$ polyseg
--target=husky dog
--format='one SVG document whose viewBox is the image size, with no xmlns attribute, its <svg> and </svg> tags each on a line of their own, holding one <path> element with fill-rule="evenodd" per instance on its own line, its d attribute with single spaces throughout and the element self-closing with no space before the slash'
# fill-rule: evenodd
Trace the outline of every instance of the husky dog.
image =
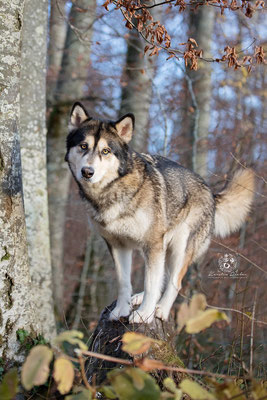
<svg viewBox="0 0 267 400">
<path fill-rule="evenodd" d="M 253 199 L 254 180 L 253 173 L 250 169 L 239 170 L 234 174 L 233 178 L 220 193 L 215 195 L 201 177 L 173 161 L 158 155 L 140 154 L 129 149 L 128 144 L 132 137 L 134 126 L 134 114 L 127 114 L 115 122 L 105 122 L 91 118 L 82 104 L 75 103 L 71 112 L 67 142 L 66 160 L 84 198 L 91 223 L 107 243 L 115 264 L 118 281 L 118 296 L 116 306 L 110 316 L 111 321 L 128 315 L 130 323 L 152 322 L 154 317 L 167 320 L 172 306 L 181 287 L 181 282 L 190 264 L 197 261 L 208 249 L 212 235 L 224 237 L 240 228 L 248 213 Z M 132 250 L 136 248 L 142 250 L 146 264 L 145 273 L 144 292 L 132 297 L 131 276 Z M 165 271 L 168 276 L 164 293 L 163 288 Z M 141 305 L 136 311 L 131 312 L 134 305 Z"/>
</svg>

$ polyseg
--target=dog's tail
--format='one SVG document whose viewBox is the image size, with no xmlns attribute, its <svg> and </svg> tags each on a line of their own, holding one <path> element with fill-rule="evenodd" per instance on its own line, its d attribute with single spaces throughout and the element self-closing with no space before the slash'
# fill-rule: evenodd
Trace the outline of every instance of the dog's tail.
<svg viewBox="0 0 267 400">
<path fill-rule="evenodd" d="M 254 172 L 250 169 L 241 169 L 235 173 L 231 181 L 227 183 L 224 189 L 219 193 L 215 195 L 216 206 L 215 217 L 215 230 L 214 232 L 216 236 L 224 237 L 239 229 L 244 222 L 246 217 L 250 210 L 254 195 Z"/>
</svg>

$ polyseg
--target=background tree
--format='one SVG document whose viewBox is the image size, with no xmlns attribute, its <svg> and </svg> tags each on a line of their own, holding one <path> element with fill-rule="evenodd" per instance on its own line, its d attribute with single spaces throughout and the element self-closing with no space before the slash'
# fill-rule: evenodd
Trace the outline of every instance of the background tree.
<svg viewBox="0 0 267 400">
<path fill-rule="evenodd" d="M 68 119 L 71 105 L 77 99 L 84 97 L 84 88 L 88 73 L 88 67 L 90 60 L 90 43 L 92 31 L 91 29 L 95 16 L 95 0 L 80 0 L 73 4 L 68 18 L 68 27 L 62 60 L 61 68 L 58 72 L 58 78 L 54 95 L 55 100 L 51 114 L 49 124 L 48 147 L 48 178 L 49 200 L 50 232 L 51 253 L 52 261 L 54 289 L 57 311 L 61 310 L 63 297 L 62 278 L 63 269 L 62 265 L 64 240 L 64 226 L 65 214 L 70 182 L 70 176 L 67 165 L 64 160 L 65 152 L 65 139 L 67 132 Z M 59 21 L 62 17 L 56 8 L 52 10 L 54 12 L 53 19 Z M 61 32 L 64 28 L 60 25 L 57 31 Z M 54 61 L 50 57 L 50 62 Z M 50 65 L 50 70 L 54 65 Z"/>
<path fill-rule="evenodd" d="M 37 314 L 39 321 L 40 331 L 47 339 L 51 339 L 55 334 L 55 327 L 54 308 L 52 292 L 52 276 L 50 252 L 47 189 L 46 158 L 46 85 L 45 77 L 47 46 L 47 34 L 48 2 L 44 0 L 25 0 L 23 20 L 22 49 L 20 81 L 20 126 L 22 170 L 28 248 L 32 289 L 32 300 L 41 312 Z M 32 8 L 36 9 L 35 17 L 32 18 Z"/>
</svg>

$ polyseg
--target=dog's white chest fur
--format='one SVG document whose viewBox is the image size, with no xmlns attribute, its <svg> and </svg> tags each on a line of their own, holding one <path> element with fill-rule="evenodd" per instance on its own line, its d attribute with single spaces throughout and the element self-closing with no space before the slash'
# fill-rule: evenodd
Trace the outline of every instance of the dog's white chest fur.
<svg viewBox="0 0 267 400">
<path fill-rule="evenodd" d="M 103 212 L 97 216 L 95 215 L 93 218 L 93 222 L 97 224 L 100 229 L 102 234 L 105 234 L 105 232 L 110 236 L 114 236 L 118 238 L 127 238 L 132 240 L 135 242 L 140 242 L 144 237 L 151 226 L 152 220 L 152 215 L 150 211 L 143 208 L 139 208 L 132 213 L 125 204 L 121 203 L 116 203 Z"/>
</svg>

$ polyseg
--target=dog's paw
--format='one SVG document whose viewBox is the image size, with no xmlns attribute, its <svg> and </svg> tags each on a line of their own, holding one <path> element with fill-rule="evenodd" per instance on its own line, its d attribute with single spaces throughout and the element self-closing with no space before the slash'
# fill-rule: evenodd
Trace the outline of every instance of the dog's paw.
<svg viewBox="0 0 267 400">
<path fill-rule="evenodd" d="M 144 292 L 143 292 L 135 294 L 131 298 L 131 305 L 132 307 L 137 306 L 141 304 L 143 302 Z"/>
<path fill-rule="evenodd" d="M 153 322 L 154 316 L 154 312 L 143 310 L 137 309 L 137 310 L 132 312 L 129 318 L 129 323 L 132 324 L 136 323 L 137 324 L 144 323 L 149 324 Z"/>
<path fill-rule="evenodd" d="M 130 312 L 130 305 L 126 303 L 126 304 L 116 306 L 110 313 L 109 320 L 111 321 L 115 320 L 119 320 L 121 317 L 125 317 L 129 316 Z"/>
<path fill-rule="evenodd" d="M 168 320 L 169 312 L 169 311 L 163 308 L 161 304 L 157 304 L 155 312 L 155 317 L 163 321 L 167 321 Z"/>
</svg>

